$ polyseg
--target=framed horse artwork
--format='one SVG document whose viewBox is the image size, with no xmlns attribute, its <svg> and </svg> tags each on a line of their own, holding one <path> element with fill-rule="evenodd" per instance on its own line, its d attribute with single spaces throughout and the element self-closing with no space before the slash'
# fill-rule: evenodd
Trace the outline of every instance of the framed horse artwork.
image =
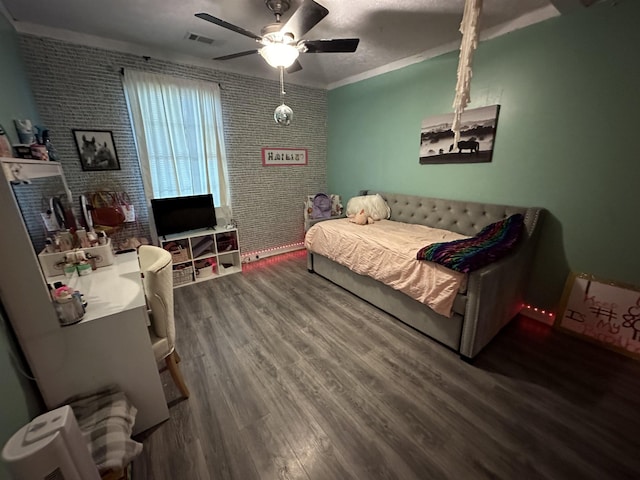
<svg viewBox="0 0 640 480">
<path fill-rule="evenodd" d="M 82 170 L 87 171 L 97 171 L 120 170 L 120 164 L 118 159 L 113 137 L 112 131 L 104 130 L 89 130 L 73 129 L 72 131 L 80 159 Z"/>
<path fill-rule="evenodd" d="M 457 164 L 491 162 L 499 112 L 500 104 L 473 109 L 465 110 L 461 119 L 460 139 L 455 143 L 452 129 L 453 113 L 437 115 L 425 118 L 422 123 L 421 127 L 419 164 L 423 165 L 452 163 Z"/>
</svg>

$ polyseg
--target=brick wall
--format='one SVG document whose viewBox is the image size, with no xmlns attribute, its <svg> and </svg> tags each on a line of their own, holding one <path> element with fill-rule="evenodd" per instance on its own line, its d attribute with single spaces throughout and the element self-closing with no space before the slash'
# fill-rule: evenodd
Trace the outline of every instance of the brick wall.
<svg viewBox="0 0 640 480">
<path fill-rule="evenodd" d="M 288 85 L 286 103 L 294 110 L 294 122 L 288 127 L 280 127 L 273 120 L 273 111 L 279 103 L 279 88 L 276 69 L 272 81 L 199 67 L 151 59 L 147 61 L 138 56 L 29 35 L 20 35 L 20 43 L 32 89 L 43 124 L 50 129 L 52 141 L 59 153 L 69 185 L 75 197 L 85 192 L 103 188 L 127 191 L 139 214 L 139 224 L 129 226 L 119 235 L 120 239 L 140 235 L 149 237 L 148 216 L 134 139 L 121 81 L 120 68 L 129 68 L 220 83 L 233 213 L 238 225 L 242 250 L 246 252 L 302 241 L 303 235 L 302 204 L 305 195 L 326 190 L 326 129 L 327 107 L 326 90 Z M 83 172 L 71 132 L 73 128 L 92 130 L 112 130 L 121 167 L 119 171 Z M 261 167 L 261 150 L 263 146 L 308 148 L 310 163 L 306 166 L 276 167 Z"/>
</svg>

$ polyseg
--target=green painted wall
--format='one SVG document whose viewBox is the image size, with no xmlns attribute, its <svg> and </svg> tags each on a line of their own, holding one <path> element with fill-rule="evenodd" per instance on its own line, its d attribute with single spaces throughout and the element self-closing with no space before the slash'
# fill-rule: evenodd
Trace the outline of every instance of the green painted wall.
<svg viewBox="0 0 640 480">
<path fill-rule="evenodd" d="M 500 103 L 501 109 L 492 163 L 459 165 L 418 165 L 420 123 L 430 115 L 450 112 L 456 79 L 457 51 L 329 92 L 328 190 L 348 198 L 364 188 L 455 199 L 545 207 L 551 212 L 544 227 L 528 298 L 530 302 L 545 308 L 556 307 L 568 270 L 593 273 L 604 278 L 640 285 L 640 257 L 636 250 L 640 236 L 640 142 L 637 137 L 640 96 L 640 65 L 633 50 L 640 44 L 640 1 L 607 2 L 566 16 L 555 18 L 480 44 L 475 54 L 472 85 L 472 108 Z"/>
<path fill-rule="evenodd" d="M 0 12 L 0 123 L 8 134 L 12 143 L 18 143 L 18 137 L 13 123 L 13 119 L 31 119 L 34 125 L 40 124 L 39 116 L 24 67 L 15 30 L 6 18 Z"/>
<path fill-rule="evenodd" d="M 19 349 L 16 345 L 8 323 L 0 308 L 0 449 L 12 434 L 35 416 L 42 412 L 40 397 L 32 383 L 19 373 L 26 369 L 20 357 Z M 31 118 L 36 124 L 39 119 L 19 52 L 16 33 L 11 24 L 0 14 L 0 92 L 0 122 L 8 132 L 12 143 L 18 142 L 17 134 L 13 125 L 13 118 Z M 0 463 L 0 480 L 9 478 L 4 466 Z"/>
<path fill-rule="evenodd" d="M 8 331 L 8 322 L 4 317 L 0 306 L 0 450 L 14 433 L 33 418 L 44 411 L 42 401 L 35 387 L 33 382 L 20 373 L 21 371 L 28 375 L 28 370 L 23 361 L 18 347 L 12 333 Z M 10 478 L 2 462 L 0 462 L 0 479 L 4 480 Z"/>
</svg>

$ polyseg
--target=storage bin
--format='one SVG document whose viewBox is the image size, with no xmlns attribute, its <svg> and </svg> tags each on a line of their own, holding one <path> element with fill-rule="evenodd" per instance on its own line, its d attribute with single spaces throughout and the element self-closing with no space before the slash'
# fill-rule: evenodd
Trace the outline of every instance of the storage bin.
<svg viewBox="0 0 640 480">
<path fill-rule="evenodd" d="M 204 278 L 209 277 L 215 273 L 216 273 L 216 261 L 212 257 L 208 259 L 202 260 L 194 262 L 195 270 L 197 278 Z"/>
<path fill-rule="evenodd" d="M 68 252 L 61 252 L 47 253 L 43 250 L 38 256 L 41 267 L 46 277 L 50 277 L 64 274 L 65 257 Z M 102 245 L 78 249 L 85 252 L 85 254 L 90 255 L 96 259 L 96 268 L 112 265 L 115 261 L 115 257 L 112 248 L 111 241 L 108 237 L 106 245 Z"/>
<path fill-rule="evenodd" d="M 189 254 L 189 250 L 180 246 L 176 247 L 178 248 L 172 247 L 171 249 L 167 249 L 171 254 L 173 263 L 177 263 L 184 262 L 190 260 Z"/>
<path fill-rule="evenodd" d="M 216 237 L 217 245 L 217 249 L 219 253 L 225 252 L 226 251 L 230 251 L 237 250 L 237 237 L 233 234 L 226 234 L 222 233 Z"/>
<path fill-rule="evenodd" d="M 174 286 L 183 284 L 190 283 L 194 280 L 193 277 L 193 266 L 188 266 L 178 269 L 173 269 L 173 280 Z"/>
</svg>

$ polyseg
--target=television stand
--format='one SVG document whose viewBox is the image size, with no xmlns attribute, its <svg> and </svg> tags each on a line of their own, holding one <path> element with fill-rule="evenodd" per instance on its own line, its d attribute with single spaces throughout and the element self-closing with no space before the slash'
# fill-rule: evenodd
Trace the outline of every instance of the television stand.
<svg viewBox="0 0 640 480">
<path fill-rule="evenodd" d="M 160 246 L 170 252 L 173 258 L 173 278 L 174 288 L 217 278 L 221 276 L 242 272 L 242 266 L 239 248 L 239 241 L 237 228 L 210 228 L 196 230 L 163 236 L 160 240 Z"/>
</svg>

